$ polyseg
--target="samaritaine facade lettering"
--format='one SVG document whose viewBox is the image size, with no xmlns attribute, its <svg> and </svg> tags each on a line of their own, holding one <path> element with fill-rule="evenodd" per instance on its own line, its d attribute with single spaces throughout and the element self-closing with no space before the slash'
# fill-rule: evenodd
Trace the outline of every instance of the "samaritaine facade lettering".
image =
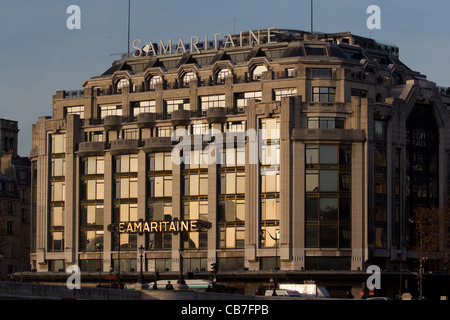
<svg viewBox="0 0 450 320">
<path fill-rule="evenodd" d="M 136 51 L 132 55 L 137 58 L 142 56 L 161 55 L 176 53 L 201 53 L 199 46 L 200 41 L 200 37 L 196 36 L 190 36 L 189 49 L 185 48 L 188 46 L 180 36 L 175 49 L 173 52 L 172 39 L 168 39 L 167 44 L 162 40 L 156 43 L 152 42 L 145 44 L 142 48 L 138 46 L 143 43 L 141 39 L 136 39 L 133 43 L 133 47 Z M 271 32 L 276 28 L 269 28 L 263 31 L 259 30 L 249 31 L 244 33 L 240 31 L 239 37 L 235 36 L 233 37 L 229 32 L 225 37 L 225 47 L 233 47 L 244 46 L 244 43 L 249 44 L 254 44 L 258 45 L 262 43 L 263 40 L 261 35 L 264 31 L 268 35 L 265 37 L 266 43 L 274 43 L 274 34 Z M 211 49 L 218 49 L 219 45 L 219 37 L 223 33 L 212 34 L 213 40 L 211 40 L 208 35 L 204 36 L 203 50 L 205 51 Z M 208 44 L 212 41 L 212 47 Z"/>
</svg>

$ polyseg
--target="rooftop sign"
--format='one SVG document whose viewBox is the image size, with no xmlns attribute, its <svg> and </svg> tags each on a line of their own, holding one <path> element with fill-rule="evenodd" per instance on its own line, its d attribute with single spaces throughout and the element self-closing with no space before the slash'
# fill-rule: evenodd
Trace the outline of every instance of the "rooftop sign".
<svg viewBox="0 0 450 320">
<path fill-rule="evenodd" d="M 162 40 L 158 42 L 150 42 L 142 47 L 137 46 L 143 42 L 139 39 L 136 39 L 133 43 L 133 47 L 135 51 L 133 54 L 134 57 L 153 56 L 177 53 L 201 53 L 200 49 L 204 51 L 211 49 L 218 49 L 220 41 L 219 40 L 220 33 L 211 34 L 213 40 L 210 40 L 209 36 L 205 35 L 202 39 L 204 39 L 204 43 L 200 43 L 200 37 L 191 35 L 190 40 L 186 45 L 181 36 L 179 39 L 175 47 L 173 44 L 172 39 L 168 39 L 166 43 Z M 249 44 L 262 44 L 263 39 L 260 34 L 267 34 L 264 38 L 267 43 L 276 43 L 273 39 L 274 35 L 271 31 L 277 28 L 269 28 L 262 30 L 251 30 L 245 33 L 241 32 L 237 35 L 232 36 L 229 32 L 225 37 L 224 47 L 237 47 Z"/>
</svg>

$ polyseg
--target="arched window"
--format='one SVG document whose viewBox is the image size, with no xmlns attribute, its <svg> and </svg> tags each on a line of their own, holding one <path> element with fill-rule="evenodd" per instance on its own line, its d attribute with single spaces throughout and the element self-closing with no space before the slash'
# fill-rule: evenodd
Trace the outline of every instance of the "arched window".
<svg viewBox="0 0 450 320">
<path fill-rule="evenodd" d="M 229 75 L 231 75 L 231 71 L 229 69 L 225 68 L 226 69 L 221 69 L 217 74 L 217 83 L 223 84 L 224 82 L 225 84 L 225 77 Z"/>
<path fill-rule="evenodd" d="M 183 76 L 183 80 L 182 82 L 184 87 L 189 87 L 191 79 L 197 79 L 197 75 L 193 72 L 188 72 Z"/>
<path fill-rule="evenodd" d="M 254 68 L 252 74 L 252 80 L 255 81 L 261 81 L 262 73 L 267 71 L 268 70 L 266 66 L 258 66 Z"/>
<path fill-rule="evenodd" d="M 151 90 L 155 90 L 157 82 L 158 83 L 162 83 L 162 77 L 160 76 L 154 76 L 150 79 L 149 84 L 149 89 Z"/>
<path fill-rule="evenodd" d="M 126 79 L 122 79 L 118 81 L 116 85 L 116 92 L 118 93 L 122 93 L 122 88 L 126 86 L 129 86 L 129 81 Z"/>
</svg>

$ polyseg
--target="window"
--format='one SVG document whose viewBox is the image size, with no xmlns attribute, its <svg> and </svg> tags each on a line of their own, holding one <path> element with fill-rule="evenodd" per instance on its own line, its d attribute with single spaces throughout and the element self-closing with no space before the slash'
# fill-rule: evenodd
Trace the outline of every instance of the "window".
<svg viewBox="0 0 450 320">
<path fill-rule="evenodd" d="M 137 129 L 123 129 L 122 132 L 122 139 L 132 139 L 136 140 L 139 139 L 139 130 Z"/>
<path fill-rule="evenodd" d="M 54 154 L 65 153 L 66 149 L 66 135 L 64 134 L 53 134 L 51 137 L 51 153 Z"/>
<path fill-rule="evenodd" d="M 250 92 L 238 93 L 235 95 L 236 101 L 236 107 L 239 109 L 237 110 L 243 109 L 246 105 L 247 107 L 247 101 L 251 99 L 255 99 L 258 102 L 260 102 L 262 98 L 262 92 L 260 91 L 256 91 L 254 92 Z"/>
<path fill-rule="evenodd" d="M 137 172 L 138 170 L 138 156 L 135 154 L 125 154 L 123 155 L 114 156 L 113 161 L 113 179 L 114 184 L 113 193 L 113 197 L 114 213 L 113 222 L 126 221 L 138 221 L 137 210 L 138 184 Z M 136 250 L 137 246 L 137 236 L 134 234 L 120 234 L 120 236 L 114 235 L 113 236 L 116 240 L 117 245 L 120 245 L 120 250 Z"/>
<path fill-rule="evenodd" d="M 201 103 L 201 107 L 202 113 L 207 112 L 205 111 L 209 108 L 216 107 L 225 107 L 225 95 L 213 95 L 209 96 L 204 96 L 200 97 Z"/>
<path fill-rule="evenodd" d="M 297 95 L 297 89 L 295 88 L 288 88 L 286 89 L 278 89 L 274 90 L 275 101 L 281 101 L 281 98 L 284 97 L 293 96 Z"/>
<path fill-rule="evenodd" d="M 323 144 L 319 145 L 307 145 L 305 152 L 306 159 L 305 182 L 305 190 L 306 194 L 305 203 L 305 244 L 307 248 L 349 248 L 351 237 L 351 200 L 350 196 L 351 188 L 351 169 L 350 165 L 351 153 L 351 145 L 330 145 Z"/>
<path fill-rule="evenodd" d="M 341 117 L 308 117 L 308 121 L 307 126 L 308 129 L 344 129 L 345 127 L 345 118 Z"/>
<path fill-rule="evenodd" d="M 162 81 L 163 81 L 161 76 L 154 76 L 150 79 L 149 84 L 149 89 L 151 90 L 155 90 L 156 88 L 156 84 L 158 83 L 162 83 Z"/>
<path fill-rule="evenodd" d="M 84 106 L 75 106 L 73 107 L 67 107 L 65 108 L 65 112 L 66 116 L 70 114 L 75 114 L 80 116 L 80 119 L 84 119 L 85 115 L 84 114 Z"/>
<path fill-rule="evenodd" d="M 310 56 L 314 56 L 327 55 L 327 51 L 325 47 L 323 46 L 315 46 L 305 45 L 305 48 L 306 54 Z"/>
<path fill-rule="evenodd" d="M 157 152 L 147 154 L 147 206 L 146 219 L 149 221 L 153 221 L 172 220 L 172 165 L 171 152 Z M 172 233 L 161 233 L 159 234 L 146 234 L 146 245 L 147 249 L 158 250 L 172 250 Z"/>
<path fill-rule="evenodd" d="M 152 101 L 143 101 L 137 102 L 134 106 L 133 111 L 133 115 L 136 117 L 138 114 L 143 113 L 155 113 L 156 111 L 156 104 L 155 100 L 150 100 Z"/>
<path fill-rule="evenodd" d="M 328 68 L 312 68 L 311 70 L 311 74 L 313 78 L 331 78 L 332 76 L 332 69 Z"/>
<path fill-rule="evenodd" d="M 166 109 L 166 114 L 169 115 L 175 110 L 190 110 L 190 103 L 189 98 L 185 99 L 167 100 L 166 101 L 165 105 Z"/>
<path fill-rule="evenodd" d="M 161 127 L 157 127 L 156 130 L 157 137 L 171 137 L 172 135 L 173 130 L 171 126 L 159 126 Z"/>
<path fill-rule="evenodd" d="M 65 161 L 66 139 L 66 134 L 54 134 L 51 136 L 50 173 L 49 181 L 50 191 L 49 189 L 50 197 L 48 223 L 48 250 L 51 252 L 56 252 L 63 251 L 64 237 L 64 218 L 65 184 Z"/>
<path fill-rule="evenodd" d="M 130 83 L 127 79 L 122 79 L 118 81 L 116 85 L 116 91 L 117 93 L 121 93 L 122 92 L 122 88 L 126 86 L 129 86 L 129 82 Z"/>
<path fill-rule="evenodd" d="M 92 132 L 86 132 L 85 135 L 85 141 L 92 142 L 102 142 L 106 140 L 106 136 L 105 132 L 101 131 L 96 131 Z"/>
<path fill-rule="evenodd" d="M 254 68 L 252 72 L 252 80 L 255 81 L 261 81 L 262 77 L 262 73 L 267 71 L 268 70 L 266 66 L 258 66 Z"/>
<path fill-rule="evenodd" d="M 80 187 L 80 245 L 80 250 L 93 251 L 102 250 L 103 246 L 104 201 L 104 156 L 94 156 L 92 157 L 83 157 L 80 161 L 80 172 L 81 176 Z"/>
<path fill-rule="evenodd" d="M 232 75 L 231 71 L 228 69 L 221 69 L 217 74 L 217 82 L 218 84 L 222 84 L 225 83 L 225 78 L 230 75 Z"/>
<path fill-rule="evenodd" d="M 335 90 L 335 88 L 327 87 L 313 87 L 313 102 L 334 102 Z"/>
<path fill-rule="evenodd" d="M 189 87 L 190 85 L 191 80 L 197 79 L 197 75 L 193 72 L 188 72 L 183 76 L 182 81 L 184 87 Z"/>
<path fill-rule="evenodd" d="M 100 118 L 103 119 L 107 116 L 112 115 L 117 115 L 122 116 L 122 106 L 120 105 L 100 105 L 99 108 Z"/>
<path fill-rule="evenodd" d="M 182 171 L 182 177 L 183 181 L 182 190 L 183 219 L 188 220 L 194 220 L 198 219 L 203 220 L 208 220 L 208 165 L 204 159 L 207 155 L 205 151 L 194 150 L 189 153 Z M 183 235 L 182 246 L 186 249 L 207 249 L 207 232 L 190 232 Z"/>
<path fill-rule="evenodd" d="M 244 166 L 245 162 L 242 162 L 238 159 L 242 153 L 242 148 L 228 148 L 224 150 L 226 162 L 219 169 L 218 175 L 219 193 L 217 225 L 218 248 L 224 249 L 239 248 L 244 248 L 245 238 L 245 170 Z"/>
<path fill-rule="evenodd" d="M 279 134 L 280 128 L 280 118 L 265 118 L 260 120 L 260 137 L 261 141 L 260 158 L 260 247 L 275 247 L 277 243 L 271 238 L 277 236 L 279 228 L 280 203 L 279 199 L 280 195 L 280 163 L 279 154 L 280 138 Z"/>
</svg>

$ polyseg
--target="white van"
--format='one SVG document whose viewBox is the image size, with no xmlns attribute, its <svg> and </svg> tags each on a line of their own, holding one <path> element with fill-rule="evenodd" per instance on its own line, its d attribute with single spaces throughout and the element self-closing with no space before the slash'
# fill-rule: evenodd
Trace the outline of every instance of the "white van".
<svg viewBox="0 0 450 320">
<path fill-rule="evenodd" d="M 276 292 L 276 296 L 285 297 L 302 297 L 302 296 L 298 291 L 292 290 L 281 289 L 277 289 Z M 265 291 L 265 296 L 273 296 L 273 289 L 270 289 Z"/>
<path fill-rule="evenodd" d="M 280 284 L 279 287 L 286 290 L 297 291 L 302 297 L 307 298 L 331 298 L 330 294 L 328 292 L 325 287 L 321 286 L 317 286 L 316 284 Z"/>
</svg>

